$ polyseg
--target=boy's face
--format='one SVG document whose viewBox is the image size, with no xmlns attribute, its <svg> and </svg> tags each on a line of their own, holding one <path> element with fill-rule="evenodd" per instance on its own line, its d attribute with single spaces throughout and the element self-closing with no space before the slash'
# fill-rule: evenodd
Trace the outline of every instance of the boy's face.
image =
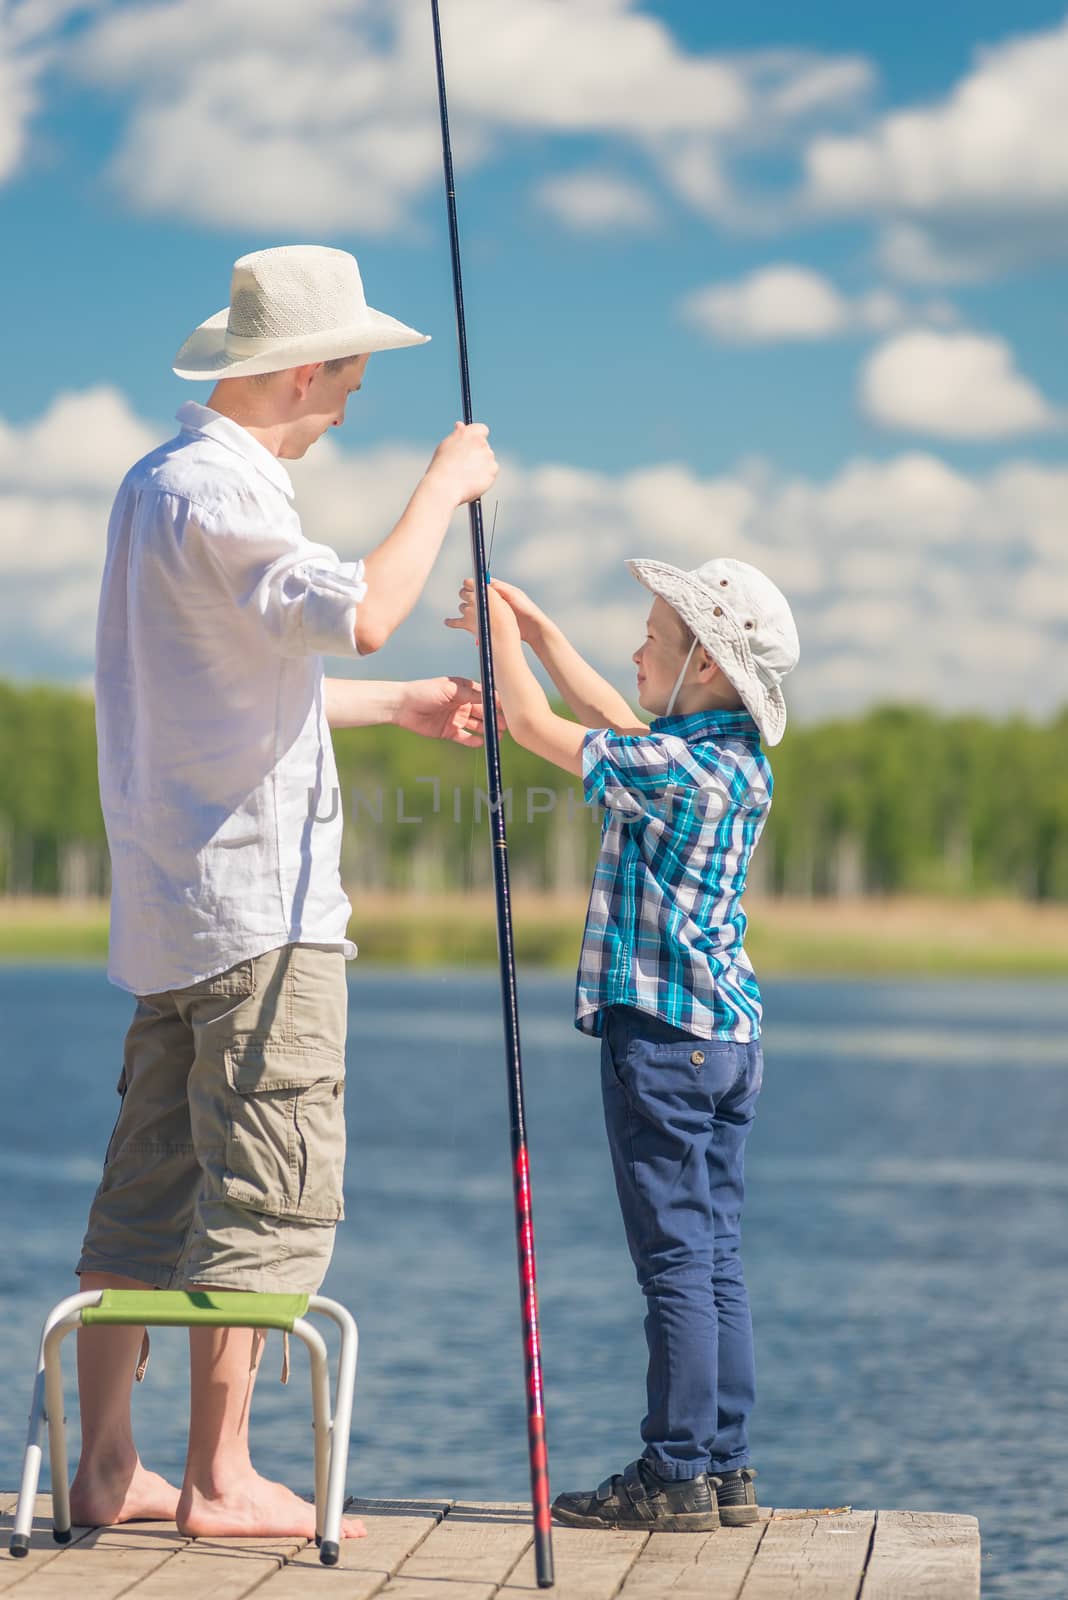
<svg viewBox="0 0 1068 1600">
<path fill-rule="evenodd" d="M 361 387 L 369 356 L 361 355 L 353 358 L 341 368 L 331 372 L 325 364 L 317 364 L 304 394 L 299 401 L 280 455 L 287 459 L 299 459 L 331 426 L 340 426 L 344 421 L 347 400 Z"/>
<path fill-rule="evenodd" d="M 645 641 L 632 657 L 637 669 L 638 700 L 642 708 L 655 716 L 664 714 L 689 647 L 689 637 L 676 612 L 658 596 L 654 598 L 647 620 Z"/>
</svg>

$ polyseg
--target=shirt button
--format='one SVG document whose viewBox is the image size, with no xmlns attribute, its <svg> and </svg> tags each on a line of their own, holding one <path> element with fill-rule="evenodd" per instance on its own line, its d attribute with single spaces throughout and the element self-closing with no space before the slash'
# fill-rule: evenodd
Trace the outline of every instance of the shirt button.
<svg viewBox="0 0 1068 1600">
<path fill-rule="evenodd" d="M 699 1050 L 694 1050 L 691 1055 L 690 1059 L 692 1064 L 699 1067 L 705 1062 L 705 1055 L 703 1051 Z"/>
</svg>

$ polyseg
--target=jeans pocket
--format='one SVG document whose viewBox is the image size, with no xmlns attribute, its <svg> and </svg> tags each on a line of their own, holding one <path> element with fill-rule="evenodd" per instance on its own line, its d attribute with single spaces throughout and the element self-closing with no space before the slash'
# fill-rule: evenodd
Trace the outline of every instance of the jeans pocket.
<svg viewBox="0 0 1068 1600">
<path fill-rule="evenodd" d="M 703 1067 L 736 1055 L 737 1048 L 729 1041 L 713 1040 L 687 1036 L 680 1039 L 649 1041 L 643 1041 L 652 1061 L 677 1065 L 684 1062 L 699 1072 Z"/>
<path fill-rule="evenodd" d="M 344 1059 L 341 1053 L 251 1041 L 228 1048 L 224 1058 L 229 1097 L 224 1190 L 231 1201 L 262 1213 L 332 1223 L 343 1217 L 343 1180 L 345 1149 L 344 1094 Z"/>
<path fill-rule="evenodd" d="M 706 1049 L 708 1042 L 695 1039 L 660 1041 L 633 1037 L 629 1042 L 626 1058 L 628 1076 L 641 1088 L 663 1093 L 700 1087 L 705 1080 L 708 1064 L 717 1059 L 716 1053 Z"/>
<path fill-rule="evenodd" d="M 694 1136 L 710 1131 L 719 1106 L 729 1100 L 737 1081 L 745 1047 L 723 1042 L 686 1036 L 675 1040 L 631 1038 L 624 1071 L 625 1088 L 633 1108 L 647 1121 L 673 1137 Z"/>
<path fill-rule="evenodd" d="M 625 1066 L 629 1043 L 627 1030 L 619 1015 L 621 1007 L 609 1006 L 605 1011 L 602 1026 L 601 1051 L 602 1079 L 605 1084 L 625 1090 Z"/>
</svg>

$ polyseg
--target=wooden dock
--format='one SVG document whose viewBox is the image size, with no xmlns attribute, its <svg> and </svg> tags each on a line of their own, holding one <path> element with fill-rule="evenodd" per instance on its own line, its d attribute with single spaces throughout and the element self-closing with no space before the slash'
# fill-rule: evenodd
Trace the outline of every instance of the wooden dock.
<svg viewBox="0 0 1068 1600">
<path fill-rule="evenodd" d="M 21 1600 L 238 1600 L 298 1600 L 325 1595 L 345 1600 L 512 1600 L 537 1592 L 526 1507 L 458 1502 L 358 1500 L 349 1505 L 367 1525 L 368 1539 L 345 1542 L 339 1567 L 321 1568 L 316 1547 L 302 1540 L 187 1539 L 171 1524 L 134 1524 L 119 1528 L 75 1531 L 71 1544 L 57 1547 L 51 1539 L 48 1497 L 40 1497 L 31 1551 L 19 1561 L 6 1552 L 16 1496 L 0 1495 L 4 1536 L 0 1567 L 0 1592 Z M 979 1527 L 974 1517 L 897 1511 L 853 1511 L 828 1515 L 771 1510 L 758 1525 L 706 1534 L 659 1534 L 555 1529 L 556 1600 L 783 1600 L 976 1600 L 979 1595 Z"/>
</svg>

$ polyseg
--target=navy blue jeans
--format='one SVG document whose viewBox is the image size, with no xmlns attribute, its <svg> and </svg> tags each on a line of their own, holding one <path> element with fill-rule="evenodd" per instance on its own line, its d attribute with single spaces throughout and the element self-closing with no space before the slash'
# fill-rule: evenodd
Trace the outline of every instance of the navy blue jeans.
<svg viewBox="0 0 1068 1600">
<path fill-rule="evenodd" d="M 614 1005 L 605 1011 L 601 1061 L 606 1126 L 627 1240 L 647 1306 L 645 1326 L 648 1345 L 647 1414 L 642 1426 L 645 1457 L 664 1478 L 687 1479 L 706 1471 L 730 1470 L 749 1463 L 747 1427 L 755 1396 L 752 1326 L 740 1255 L 744 1149 L 762 1081 L 762 1046 L 696 1038 L 645 1013 Z"/>
</svg>

